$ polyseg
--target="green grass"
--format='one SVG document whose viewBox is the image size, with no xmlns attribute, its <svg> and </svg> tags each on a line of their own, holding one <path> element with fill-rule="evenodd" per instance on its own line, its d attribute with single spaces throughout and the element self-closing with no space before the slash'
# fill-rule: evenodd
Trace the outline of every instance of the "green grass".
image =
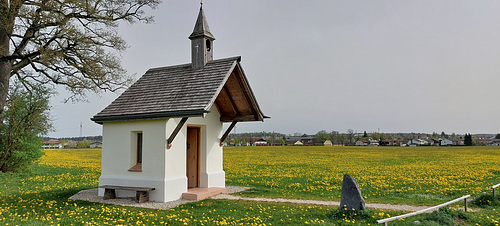
<svg viewBox="0 0 500 226">
<path fill-rule="evenodd" d="M 74 184 L 82 173 L 76 169 L 58 168 L 39 165 L 20 173 L 12 174 L 0 174 L 0 178 L 4 183 L 0 198 L 0 225 L 135 225 L 220 225 L 229 224 L 236 225 L 240 224 L 247 225 L 282 225 L 289 224 L 293 225 L 314 224 L 334 224 L 343 220 L 328 219 L 328 215 L 336 207 L 252 202 L 246 201 L 208 200 L 183 205 L 171 210 L 158 210 L 109 205 L 82 201 L 72 201 L 67 198 L 82 189 L 92 188 L 96 186 L 88 186 L 84 184 L 80 187 L 69 186 Z M 68 174 L 75 178 L 61 177 L 65 179 L 55 179 Z M 42 177 L 48 183 L 37 183 Z"/>
<path fill-rule="evenodd" d="M 402 214 L 396 211 L 370 210 L 367 218 L 350 218 L 338 215 L 334 218 L 331 214 L 337 207 L 224 200 L 206 200 L 180 206 L 171 210 L 155 210 L 68 200 L 70 196 L 81 190 L 97 187 L 100 168 L 100 150 L 68 150 L 46 151 L 46 155 L 39 164 L 15 174 L 0 173 L 0 225 L 187 225 L 302 225 L 306 224 L 327 225 L 360 225 L 375 224 L 375 220 Z M 389 181 L 398 184 L 401 180 L 382 177 L 385 173 L 392 176 L 385 168 L 400 167 L 406 164 L 425 164 L 436 167 L 438 165 L 426 163 L 429 154 L 441 159 L 441 164 L 456 165 L 454 161 L 448 161 L 443 157 L 448 151 L 450 156 L 458 157 L 462 154 L 469 164 L 480 164 L 483 170 L 485 182 L 465 181 L 467 186 L 457 187 L 465 191 L 476 189 L 474 183 L 480 183 L 481 192 L 489 192 L 487 185 L 491 186 L 498 178 L 497 154 L 500 149 L 479 148 L 474 151 L 467 149 L 421 149 L 425 155 L 412 153 L 420 149 L 361 149 L 355 148 L 331 149 L 314 147 L 308 148 L 256 148 L 229 148 L 224 150 L 228 185 L 241 185 L 257 187 L 246 194 L 250 196 L 283 197 L 318 199 L 337 199 L 338 188 L 340 181 L 334 178 L 345 173 L 354 174 L 363 188 L 363 193 L 368 193 L 367 202 L 399 200 L 406 193 L 378 192 L 396 197 L 383 197 L 375 192 L 379 184 L 372 181 Z M 465 223 L 472 225 L 497 225 L 500 220 L 499 206 L 489 205 L 476 212 Z M 425 214 L 403 220 L 389 223 L 393 225 L 410 225 L 415 220 L 423 220 L 429 215 Z M 362 162 L 364 166 L 353 171 L 348 168 L 350 161 Z M 414 192 L 419 198 L 410 199 L 409 203 L 419 203 L 427 193 Z M 453 199 L 455 195 L 438 194 L 447 201 Z M 381 157 L 388 157 L 380 167 L 375 166 Z M 363 176 L 362 172 L 373 172 L 373 167 L 381 172 Z M 344 170 L 330 171 L 339 165 L 346 167 Z M 490 164 L 490 160 L 497 161 L 495 166 Z M 445 175 L 452 175 L 455 170 L 451 170 Z M 442 184 L 453 184 L 451 179 Z M 469 169 L 476 169 L 474 165 L 469 165 Z M 460 176 L 466 180 L 468 174 Z M 428 162 L 437 161 L 430 158 Z M 341 161 L 335 157 L 343 157 Z M 265 183 L 266 179 L 273 183 Z M 365 187 L 370 185 L 376 188 Z"/>
</svg>

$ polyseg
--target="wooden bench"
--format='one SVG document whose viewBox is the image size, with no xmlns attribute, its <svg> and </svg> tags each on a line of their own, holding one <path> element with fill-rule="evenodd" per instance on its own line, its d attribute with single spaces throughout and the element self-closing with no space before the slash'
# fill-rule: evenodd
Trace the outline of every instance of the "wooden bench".
<svg viewBox="0 0 500 226">
<path fill-rule="evenodd" d="M 126 186 L 106 185 L 101 185 L 103 186 L 99 186 L 99 188 L 103 188 L 105 189 L 104 196 L 104 200 L 112 199 L 116 199 L 116 189 L 121 190 L 129 190 L 136 191 L 136 201 L 139 203 L 145 202 L 149 201 L 149 191 L 155 190 L 155 188 L 151 187 L 136 187 Z"/>
</svg>

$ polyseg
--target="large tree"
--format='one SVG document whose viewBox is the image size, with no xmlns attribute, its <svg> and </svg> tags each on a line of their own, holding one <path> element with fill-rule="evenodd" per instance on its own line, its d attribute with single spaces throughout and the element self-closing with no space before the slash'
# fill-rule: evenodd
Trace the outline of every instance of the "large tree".
<svg viewBox="0 0 500 226">
<path fill-rule="evenodd" d="M 144 15 L 144 7 L 155 8 L 161 1 L 159 0 L 0 0 L 0 126 L 3 122 L 3 113 L 9 89 L 9 84 L 13 76 L 29 90 L 34 87 L 55 84 L 63 86 L 73 94 L 67 98 L 74 100 L 85 96 L 86 92 L 114 91 L 127 85 L 132 81 L 121 66 L 117 54 L 127 47 L 125 42 L 118 34 L 116 30 L 121 20 L 130 23 L 141 21 L 148 23 L 152 21 L 151 17 Z"/>
</svg>

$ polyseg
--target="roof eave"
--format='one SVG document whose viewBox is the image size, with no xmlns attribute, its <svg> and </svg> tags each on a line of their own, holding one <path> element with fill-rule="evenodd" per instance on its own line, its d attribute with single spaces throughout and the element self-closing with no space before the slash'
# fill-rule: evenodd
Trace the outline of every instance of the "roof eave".
<svg viewBox="0 0 500 226">
<path fill-rule="evenodd" d="M 156 119 L 171 118 L 194 117 L 203 117 L 205 114 L 211 112 L 206 110 L 186 110 L 184 111 L 180 111 L 160 112 L 140 114 L 119 115 L 105 116 L 94 116 L 91 120 L 99 124 L 103 124 L 105 122 L 132 121 L 137 120 L 147 120 Z"/>
</svg>

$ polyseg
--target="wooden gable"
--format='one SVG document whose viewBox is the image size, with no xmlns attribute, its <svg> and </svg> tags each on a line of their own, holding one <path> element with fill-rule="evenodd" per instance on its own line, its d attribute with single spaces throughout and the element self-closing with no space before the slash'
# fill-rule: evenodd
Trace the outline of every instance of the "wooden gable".
<svg viewBox="0 0 500 226">
<path fill-rule="evenodd" d="M 244 121 L 263 121 L 263 119 L 268 117 L 263 115 L 258 106 L 255 98 L 252 92 L 241 68 L 239 62 L 234 68 L 218 95 L 215 101 L 215 104 L 221 116 L 219 120 L 223 122 Z"/>
</svg>

